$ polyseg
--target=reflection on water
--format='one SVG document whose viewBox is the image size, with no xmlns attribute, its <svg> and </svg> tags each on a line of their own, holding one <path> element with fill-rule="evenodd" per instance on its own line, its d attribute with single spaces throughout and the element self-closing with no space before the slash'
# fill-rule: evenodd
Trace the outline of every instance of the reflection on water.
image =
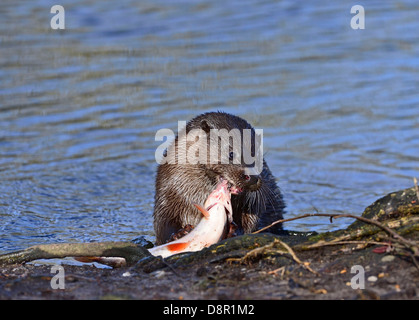
<svg viewBox="0 0 419 320">
<path fill-rule="evenodd" d="M 154 152 L 159 143 L 154 140 L 155 131 L 166 127 L 176 131 L 178 120 L 187 120 L 204 111 L 223 110 L 244 117 L 256 127 L 264 129 L 264 144 L 267 160 L 284 193 L 289 217 L 308 212 L 361 213 L 363 208 L 385 193 L 410 186 L 413 176 L 419 176 L 419 63 L 418 4 L 414 1 L 387 3 L 373 1 L 366 6 L 366 30 L 350 29 L 350 2 L 240 1 L 119 1 L 111 6 L 103 1 L 74 2 L 60 1 L 66 11 L 66 31 L 50 30 L 50 1 L 27 2 L 1 1 L 0 10 L 0 251 L 13 250 L 37 243 L 75 241 L 129 240 L 141 234 L 153 240 L 152 218 L 155 169 Z M 325 231 L 345 226 L 349 221 L 337 221 L 331 226 L 327 220 L 314 219 L 291 222 L 290 229 Z"/>
</svg>

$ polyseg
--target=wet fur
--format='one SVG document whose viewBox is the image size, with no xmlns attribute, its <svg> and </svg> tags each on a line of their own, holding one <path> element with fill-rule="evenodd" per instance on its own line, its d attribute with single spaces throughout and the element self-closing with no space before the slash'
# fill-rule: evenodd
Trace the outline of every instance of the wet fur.
<svg viewBox="0 0 419 320">
<path fill-rule="evenodd" d="M 264 166 L 257 183 L 250 186 L 246 184 L 243 171 L 244 167 L 240 164 L 160 164 L 157 170 L 154 215 L 154 226 L 157 244 L 162 244 L 173 234 L 187 224 L 196 225 L 200 220 L 202 215 L 193 205 L 193 203 L 203 204 L 208 196 L 215 188 L 219 180 L 220 175 L 242 188 L 243 192 L 237 195 L 232 195 L 233 221 L 237 224 L 240 231 L 246 233 L 251 232 L 276 220 L 281 219 L 285 206 L 279 189 L 265 161 Z M 251 125 L 243 119 L 236 116 L 220 112 L 213 112 L 200 115 L 188 122 L 186 126 L 186 132 L 195 129 L 200 129 L 207 133 L 211 129 L 225 129 L 229 131 L 233 129 L 252 129 Z M 275 232 L 280 231 L 282 226 L 278 225 L 268 231 Z M 179 138 L 177 137 L 172 147 L 177 147 Z M 187 147 L 188 149 L 192 142 L 188 142 Z"/>
</svg>

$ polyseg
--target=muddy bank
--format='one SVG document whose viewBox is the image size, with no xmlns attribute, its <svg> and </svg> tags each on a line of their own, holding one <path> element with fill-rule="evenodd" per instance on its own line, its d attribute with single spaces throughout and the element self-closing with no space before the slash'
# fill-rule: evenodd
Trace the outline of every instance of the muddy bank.
<svg viewBox="0 0 419 320">
<path fill-rule="evenodd" d="M 419 283 L 418 254 L 419 226 L 419 202 L 415 189 L 411 188 L 390 194 L 380 199 L 366 209 L 362 216 L 378 223 L 373 224 L 357 220 L 344 230 L 318 234 L 299 234 L 291 233 L 278 236 L 267 233 L 247 235 L 226 240 L 199 252 L 177 255 L 164 260 L 144 255 L 139 262 L 126 267 L 111 269 L 100 269 L 88 266 L 63 266 L 63 273 L 51 272 L 51 266 L 37 266 L 26 264 L 4 264 L 0 268 L 0 299 L 216 299 L 419 299 L 419 290 L 415 285 Z M 60 280 L 64 285 L 64 289 L 52 289 Z M 326 222 L 328 218 L 318 217 Z"/>
</svg>

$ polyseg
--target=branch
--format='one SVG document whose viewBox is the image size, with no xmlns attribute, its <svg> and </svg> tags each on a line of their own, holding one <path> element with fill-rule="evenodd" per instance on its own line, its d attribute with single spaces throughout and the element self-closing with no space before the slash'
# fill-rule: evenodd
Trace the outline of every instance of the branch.
<svg viewBox="0 0 419 320">
<path fill-rule="evenodd" d="M 396 239 L 400 240 L 406 244 L 411 245 L 415 245 L 417 244 L 404 238 L 396 232 L 381 223 L 377 221 L 362 217 L 363 216 L 358 216 L 350 214 L 332 214 L 316 213 L 311 214 L 306 214 L 292 218 L 278 220 L 265 227 L 253 232 L 254 234 L 259 233 L 279 223 L 291 221 L 308 217 L 329 217 L 331 223 L 333 219 L 344 217 L 353 218 L 361 221 L 366 223 L 374 225 L 382 229 L 388 233 Z"/>
<path fill-rule="evenodd" d="M 347 217 L 356 219 L 368 224 L 374 225 L 378 227 L 383 230 L 391 236 L 392 236 L 394 240 L 413 252 L 413 259 L 415 256 L 419 256 L 419 247 L 418 242 L 409 240 L 403 237 L 399 234 L 390 228 L 379 222 L 375 220 L 373 220 L 360 216 L 349 214 L 332 214 L 317 213 L 313 214 L 306 214 L 292 218 L 288 219 L 284 219 L 278 220 L 263 228 L 252 233 L 258 233 L 267 229 L 276 224 L 284 222 L 291 221 L 308 217 L 318 216 L 323 217 L 329 217 L 331 222 L 335 218 Z M 418 263 L 414 259 L 415 264 Z"/>
<path fill-rule="evenodd" d="M 142 258 L 151 254 L 143 247 L 130 242 L 95 242 L 91 243 L 64 243 L 56 244 L 36 245 L 20 251 L 0 255 L 0 265 L 15 264 L 19 264 L 38 259 L 45 259 L 71 257 L 90 257 L 94 256 L 107 257 L 121 257 L 126 259 L 127 264 L 131 264 L 135 263 Z"/>
</svg>

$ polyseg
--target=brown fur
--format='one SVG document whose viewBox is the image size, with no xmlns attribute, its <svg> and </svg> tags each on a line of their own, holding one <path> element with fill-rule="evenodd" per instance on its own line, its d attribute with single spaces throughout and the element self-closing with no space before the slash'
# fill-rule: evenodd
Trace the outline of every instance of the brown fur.
<svg viewBox="0 0 419 320">
<path fill-rule="evenodd" d="M 241 232 L 249 233 L 260 227 L 282 218 L 283 210 L 285 206 L 279 189 L 265 161 L 261 174 L 257 176 L 245 176 L 244 171 L 243 158 L 239 164 L 208 164 L 177 164 L 159 164 L 157 171 L 154 215 L 154 227 L 156 235 L 156 243 L 161 244 L 168 240 L 171 235 L 188 224 L 197 225 L 202 215 L 192 204 L 203 204 L 210 193 L 214 190 L 221 176 L 244 192 L 232 196 L 233 219 Z M 251 125 L 242 118 L 222 112 L 203 113 L 190 121 L 186 125 L 186 133 L 194 129 L 200 129 L 207 133 L 212 129 L 252 129 Z M 180 152 L 184 152 L 181 146 L 178 151 L 179 141 L 179 136 L 177 136 L 175 142 L 168 148 L 166 156 L 177 150 L 176 159 Z M 271 228 L 271 232 L 281 230 L 281 226 L 277 225 L 275 229 Z M 186 142 L 187 151 L 194 142 Z M 202 141 L 206 146 L 208 141 Z"/>
</svg>

